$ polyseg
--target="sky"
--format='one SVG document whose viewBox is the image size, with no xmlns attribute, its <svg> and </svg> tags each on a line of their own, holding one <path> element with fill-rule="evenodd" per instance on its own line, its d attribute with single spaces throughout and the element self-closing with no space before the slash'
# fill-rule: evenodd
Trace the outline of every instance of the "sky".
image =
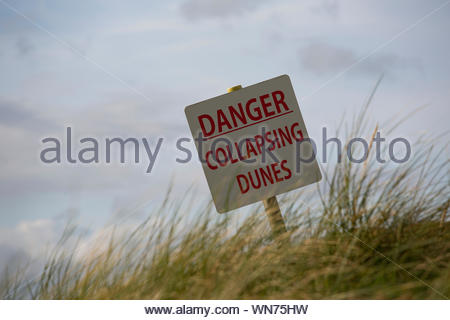
<svg viewBox="0 0 450 320">
<path fill-rule="evenodd" d="M 18 256 L 30 257 L 57 240 L 68 218 L 75 217 L 82 228 L 92 233 L 99 232 L 117 215 L 131 219 L 129 214 L 146 210 L 160 203 L 170 183 L 180 192 L 193 185 L 204 199 L 208 200 L 210 196 L 199 161 L 179 164 L 174 159 L 185 157 L 175 146 L 176 138 L 190 136 L 184 112 L 185 106 L 225 93 L 227 88 L 239 84 L 246 86 L 284 74 L 290 75 L 310 137 L 320 137 L 323 126 L 333 133 L 342 118 L 347 119 L 364 103 L 378 79 L 384 75 L 371 107 L 369 117 L 378 123 L 398 118 L 422 106 L 427 106 L 392 133 L 412 140 L 427 134 L 447 133 L 449 115 L 450 45 L 448 34 L 450 27 L 450 3 L 443 0 L 360 1 L 352 0 L 279 1 L 195 0 L 169 1 L 12 1 L 0 0 L 0 263 Z M 97 138 L 103 151 L 105 137 L 145 137 L 154 149 L 159 138 L 164 140 L 151 173 L 146 173 L 147 163 L 128 163 L 71 164 L 63 159 L 61 164 L 43 164 L 39 158 L 44 138 L 53 137 L 60 139 L 64 151 L 67 126 L 73 129 L 73 150 L 79 149 L 79 138 L 92 137 Z M 194 153 L 194 143 L 187 143 L 187 147 Z"/>
</svg>

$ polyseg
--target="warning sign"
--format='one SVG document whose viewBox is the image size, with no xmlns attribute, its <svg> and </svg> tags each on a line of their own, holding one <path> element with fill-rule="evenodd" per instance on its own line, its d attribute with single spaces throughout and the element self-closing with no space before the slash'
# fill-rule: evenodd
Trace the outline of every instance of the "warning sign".
<svg viewBox="0 0 450 320">
<path fill-rule="evenodd" d="M 226 94 L 185 107 L 186 115 L 217 211 L 221 213 L 234 209 L 319 181 L 321 174 L 316 160 L 313 146 L 308 136 L 293 89 L 290 79 L 287 74 Z"/>
</svg>

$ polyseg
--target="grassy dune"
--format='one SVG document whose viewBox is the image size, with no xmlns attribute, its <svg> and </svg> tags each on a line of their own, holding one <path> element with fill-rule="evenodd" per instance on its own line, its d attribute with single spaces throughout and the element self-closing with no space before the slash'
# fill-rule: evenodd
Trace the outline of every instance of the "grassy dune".
<svg viewBox="0 0 450 320">
<path fill-rule="evenodd" d="M 217 215 L 210 204 L 199 210 L 194 218 L 187 219 L 183 216 L 189 209 L 189 196 L 182 200 L 167 200 L 135 229 L 120 235 L 112 232 L 109 238 L 92 244 L 80 258 L 78 246 L 71 250 L 60 244 L 49 257 L 47 263 L 39 276 L 28 280 L 21 271 L 3 276 L 0 293 L 3 298 L 72 299 L 412 299 L 447 299 L 450 295 L 450 225 L 447 213 L 449 202 L 448 177 L 448 162 L 440 152 L 434 152 L 429 144 L 418 142 L 413 145 L 413 158 L 403 165 L 381 164 L 374 162 L 374 148 L 371 142 L 369 160 L 360 164 L 350 163 L 344 155 L 340 162 L 323 168 L 324 180 L 317 186 L 311 186 L 302 191 L 282 197 L 280 202 L 289 230 L 287 235 L 273 239 L 263 210 L 259 207 L 244 219 L 239 220 L 239 214 Z M 348 136 L 364 136 L 370 141 L 377 127 L 368 125 L 363 115 L 366 111 L 365 107 L 360 116 L 355 118 Z M 69 229 L 62 239 L 62 244 L 72 236 Z"/>
</svg>

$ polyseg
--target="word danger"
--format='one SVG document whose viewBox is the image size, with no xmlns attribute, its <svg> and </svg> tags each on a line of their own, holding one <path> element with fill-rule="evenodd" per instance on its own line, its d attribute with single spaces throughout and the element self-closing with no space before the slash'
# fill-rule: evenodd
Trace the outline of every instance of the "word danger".
<svg viewBox="0 0 450 320">
<path fill-rule="evenodd" d="M 279 90 L 271 92 L 270 94 L 264 94 L 256 98 L 252 98 L 245 102 L 238 102 L 237 105 L 231 105 L 226 108 L 221 108 L 216 111 L 215 117 L 208 114 L 202 114 L 197 117 L 204 137 L 206 138 L 210 137 L 211 138 L 221 134 L 225 131 L 230 132 L 237 130 L 248 124 L 251 121 L 255 122 L 268 119 L 269 118 L 290 110 L 288 106 L 284 101 L 285 97 L 283 92 Z"/>
</svg>

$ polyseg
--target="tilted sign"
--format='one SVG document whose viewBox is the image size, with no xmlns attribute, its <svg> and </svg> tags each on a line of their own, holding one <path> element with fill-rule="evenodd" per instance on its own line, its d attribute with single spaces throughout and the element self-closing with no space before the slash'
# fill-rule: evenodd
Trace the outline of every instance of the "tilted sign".
<svg viewBox="0 0 450 320">
<path fill-rule="evenodd" d="M 234 209 L 319 181 L 322 177 L 315 157 L 314 149 L 308 136 L 293 89 L 290 79 L 286 74 L 278 77 L 226 94 L 185 107 L 187 118 L 217 211 L 221 213 Z"/>
</svg>

